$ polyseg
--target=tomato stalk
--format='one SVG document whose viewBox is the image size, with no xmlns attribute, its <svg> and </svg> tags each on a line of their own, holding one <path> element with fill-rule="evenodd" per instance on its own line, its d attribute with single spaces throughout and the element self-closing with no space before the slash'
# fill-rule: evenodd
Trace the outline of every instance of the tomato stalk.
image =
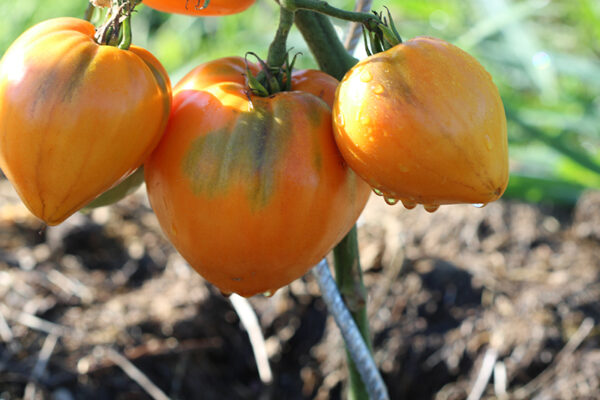
<svg viewBox="0 0 600 400">
<path fill-rule="evenodd" d="M 359 61 L 351 56 L 337 38 L 337 34 L 330 20 L 324 15 L 308 11 L 300 10 L 295 13 L 295 24 L 303 36 L 318 64 L 320 69 L 326 72 L 340 81 L 347 71 Z"/>
<path fill-rule="evenodd" d="M 106 20 L 96 33 L 95 38 L 98 44 L 114 46 L 124 50 L 128 50 L 132 41 L 132 37 L 130 19 L 134 9 L 142 0 L 114 0 L 107 15 Z"/>
<path fill-rule="evenodd" d="M 304 10 L 313 11 L 333 17 L 353 22 L 357 22 L 361 23 L 371 30 L 377 29 L 377 26 L 382 22 L 379 15 L 375 14 L 351 11 L 336 8 L 330 5 L 326 1 L 318 0 L 279 0 L 279 3 L 284 7 L 291 11 Z"/>
<path fill-rule="evenodd" d="M 294 12 L 280 6 L 280 18 L 278 28 L 273 41 L 270 45 L 268 52 L 267 63 L 269 67 L 278 68 L 282 67 L 284 64 L 288 55 L 287 44 L 287 39 L 294 21 Z"/>
<path fill-rule="evenodd" d="M 292 26 L 294 22 L 294 12 L 280 6 L 280 18 L 278 27 L 274 39 L 269 47 L 267 61 L 264 61 L 254 53 L 248 51 L 247 55 L 252 55 L 257 58 L 262 67 L 261 71 L 255 78 L 252 74 L 249 68 L 247 68 L 247 78 L 249 87 L 255 95 L 265 97 L 278 92 L 291 89 L 291 75 L 296 57 L 294 56 L 290 63 L 287 47 L 287 39 Z"/>
<path fill-rule="evenodd" d="M 336 281 L 344 300 L 348 307 L 353 318 L 368 349 L 372 348 L 366 310 L 367 297 L 360 265 L 356 225 L 334 249 L 334 258 Z M 300 10 L 295 13 L 295 22 L 317 61 L 321 69 L 339 79 L 358 61 L 347 52 L 339 39 L 329 19 L 325 15 L 308 11 Z M 367 388 L 356 364 L 349 355 L 348 362 L 350 379 L 349 398 L 354 399 L 369 399 Z M 369 392 L 378 391 L 369 385 Z M 387 398 L 385 391 L 378 398 Z M 350 353 L 351 349 L 347 342 L 347 352 Z M 344 327 L 338 324 L 343 332 Z"/>
</svg>

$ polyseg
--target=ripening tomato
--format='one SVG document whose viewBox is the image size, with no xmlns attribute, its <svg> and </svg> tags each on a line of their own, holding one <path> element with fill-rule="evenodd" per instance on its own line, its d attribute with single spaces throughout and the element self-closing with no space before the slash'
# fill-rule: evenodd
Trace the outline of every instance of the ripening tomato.
<svg viewBox="0 0 600 400">
<path fill-rule="evenodd" d="M 246 87 L 234 58 L 215 61 L 197 68 L 175 87 L 173 109 L 165 135 L 145 165 L 146 181 L 150 202 L 166 235 L 191 266 L 223 292 L 249 296 L 259 293 L 272 292 L 302 275 L 330 251 L 352 227 L 363 208 L 370 193 L 370 187 L 353 173 L 344 162 L 336 147 L 331 126 L 331 108 L 318 97 L 331 98 L 338 81 L 322 73 L 314 72 L 309 73 L 324 83 L 316 92 L 300 91 L 281 92 L 267 97 L 254 96 Z M 205 71 L 218 71 L 227 78 L 210 86 L 202 86 L 210 77 L 201 76 Z M 293 77 L 292 89 L 298 88 Z M 330 94 L 321 93 L 327 86 Z M 189 83 L 198 81 L 198 88 Z"/>
<path fill-rule="evenodd" d="M 183 14 L 197 16 L 216 16 L 229 15 L 239 13 L 245 10 L 257 1 L 255 0 L 210 0 L 205 8 L 204 5 L 207 0 L 143 0 L 143 4 L 160 11 L 171 13 Z"/>
<path fill-rule="evenodd" d="M 73 18 L 59 18 L 40 23 L 27 31 L 14 42 L 0 61 L 0 167 L 15 187 L 21 198 L 32 213 L 50 225 L 58 224 L 140 166 L 159 141 L 167 122 L 171 103 L 171 86 L 166 72 L 159 62 L 146 50 L 133 46 L 127 51 L 94 42 L 95 27 L 89 22 Z"/>
<path fill-rule="evenodd" d="M 339 85 L 333 110 L 335 138 L 342 155 L 351 167 L 391 204 L 401 199 L 408 209 L 420 203 L 432 212 L 441 204 L 464 203 L 488 203 L 500 197 L 506 188 L 508 180 L 508 163 L 506 121 L 503 105 L 497 89 L 488 73 L 474 58 L 457 47 L 436 38 L 419 37 L 362 60 L 349 71 Z"/>
</svg>

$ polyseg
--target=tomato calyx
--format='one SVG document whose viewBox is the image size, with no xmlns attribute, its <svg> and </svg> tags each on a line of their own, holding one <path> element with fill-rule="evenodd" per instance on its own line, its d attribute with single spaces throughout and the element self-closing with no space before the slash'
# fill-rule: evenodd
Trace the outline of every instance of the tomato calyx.
<svg viewBox="0 0 600 400">
<path fill-rule="evenodd" d="M 402 43 L 402 39 L 395 26 L 391 13 L 388 8 L 384 6 L 387 12 L 387 18 L 383 14 L 383 12 L 378 13 L 373 10 L 373 14 L 378 18 L 380 22 L 374 26 L 368 24 L 364 24 L 363 35 L 366 53 L 370 56 L 374 54 L 388 50 L 397 45 Z"/>
<path fill-rule="evenodd" d="M 104 22 L 97 30 L 94 36 L 97 43 L 101 45 L 110 45 L 124 50 L 128 50 L 132 42 L 131 25 L 131 16 L 135 8 L 142 0 L 113 0 L 111 5 L 107 8 L 107 1 L 102 2 L 95 0 L 91 3 L 96 7 L 104 7 L 109 9 Z"/>
<path fill-rule="evenodd" d="M 284 64 L 278 67 L 271 66 L 256 54 L 252 52 L 247 52 L 245 57 L 246 65 L 246 76 L 247 86 L 250 93 L 256 96 L 265 97 L 284 91 L 291 91 L 291 76 L 297 56 L 302 53 L 296 53 L 291 60 L 287 51 Z M 248 55 L 255 57 L 260 65 L 260 72 L 255 76 L 251 71 L 248 62 Z"/>
</svg>

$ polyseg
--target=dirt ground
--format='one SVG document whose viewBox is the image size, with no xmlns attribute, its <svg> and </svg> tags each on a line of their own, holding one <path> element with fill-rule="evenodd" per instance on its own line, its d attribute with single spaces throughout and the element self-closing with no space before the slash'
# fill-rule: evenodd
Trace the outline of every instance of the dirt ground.
<svg viewBox="0 0 600 400">
<path fill-rule="evenodd" d="M 166 241 L 141 191 L 111 207 L 98 209 L 87 215 L 78 214 L 57 227 L 47 228 L 28 215 L 7 182 L 0 179 L 0 399 L 148 399 L 147 386 L 136 383 L 122 368 L 124 360 L 136 366 L 146 378 L 173 399 L 343 399 L 346 379 L 345 354 L 339 333 L 320 298 L 318 286 L 310 274 L 277 292 L 272 298 L 260 296 L 249 299 L 260 320 L 274 377 L 273 385 L 264 385 L 259 378 L 249 339 L 228 299 L 192 271 Z M 503 200 L 480 209 L 470 206 L 447 206 L 430 215 L 420 208 L 408 212 L 398 205 L 390 207 L 374 195 L 359 222 L 361 257 L 369 293 L 369 313 L 376 360 L 393 399 L 480 399 L 474 387 L 478 377 L 489 378 L 481 399 L 600 399 L 600 304 L 600 193 L 587 193 L 573 210 Z"/>
</svg>

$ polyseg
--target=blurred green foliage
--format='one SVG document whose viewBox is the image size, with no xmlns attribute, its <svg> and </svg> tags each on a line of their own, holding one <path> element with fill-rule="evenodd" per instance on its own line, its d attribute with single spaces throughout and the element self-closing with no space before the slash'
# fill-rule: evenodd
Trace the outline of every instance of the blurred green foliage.
<svg viewBox="0 0 600 400">
<path fill-rule="evenodd" d="M 440 37 L 457 45 L 476 56 L 492 75 L 500 90 L 509 120 L 511 179 L 506 195 L 536 202 L 546 201 L 572 205 L 585 188 L 600 188 L 600 0 L 523 0 L 435 0 L 424 2 L 420 0 L 375 0 L 372 8 L 381 12 L 386 4 L 391 10 L 399 30 L 405 39 L 425 35 Z M 134 19 L 134 43 L 149 49 L 162 61 L 175 82 L 198 63 L 223 56 L 242 55 L 251 50 L 265 57 L 268 46 L 275 32 L 278 18 L 277 5 L 273 0 L 257 0 L 256 5 L 239 15 L 217 18 L 195 18 L 187 16 L 162 14 L 141 5 Z M 85 0 L 22 1 L 0 0 L 0 15 L 4 16 L 0 29 L 0 55 L 24 29 L 42 20 L 59 16 L 82 16 L 87 5 Z M 298 63 L 299 67 L 315 67 L 314 62 L 299 33 L 293 29 L 288 46 L 303 54 Z M 331 5 L 351 10 L 355 1 L 347 0 L 330 0 Z M 334 20 L 341 37 L 349 24 Z M 364 54 L 360 44 L 355 55 L 361 58 Z"/>
</svg>

